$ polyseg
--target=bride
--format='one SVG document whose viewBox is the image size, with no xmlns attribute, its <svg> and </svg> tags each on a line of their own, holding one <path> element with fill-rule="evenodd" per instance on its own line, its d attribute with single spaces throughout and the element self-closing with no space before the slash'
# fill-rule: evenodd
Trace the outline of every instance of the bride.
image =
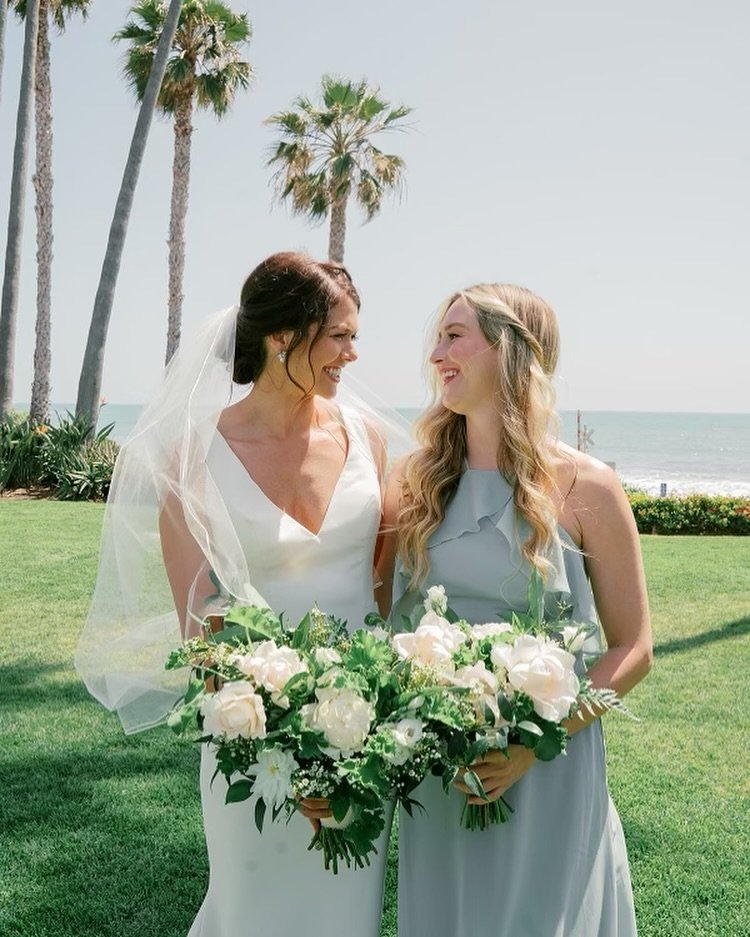
<svg viewBox="0 0 750 937">
<path fill-rule="evenodd" d="M 219 614 L 214 588 L 269 607 L 296 623 L 313 603 L 358 628 L 374 606 L 373 573 L 381 514 L 381 494 L 386 455 L 382 432 L 363 407 L 336 401 L 343 369 L 355 360 L 360 298 L 345 268 L 293 252 L 269 256 L 246 279 L 238 306 L 209 323 L 197 344 L 179 350 L 155 399 L 146 409 L 119 458 L 107 511 L 97 588 L 75 661 L 91 692 L 110 708 L 117 709 L 126 731 L 136 731 L 162 720 L 179 691 L 161 669 L 170 645 L 190 634 L 206 614 Z M 266 824 L 261 836 L 254 827 L 252 803 L 224 804 L 226 785 L 207 746 L 201 757 L 201 797 L 210 868 L 209 888 L 188 937 L 250 937 L 268 933 L 283 937 L 303 929 L 311 937 L 329 935 L 332 920 L 345 920 L 351 937 L 376 937 L 379 931 L 388 836 L 386 827 L 370 868 L 327 873 L 317 852 L 307 852 L 311 828 L 330 815 L 325 801 L 307 799 L 289 823 Z M 234 403 L 231 398 L 233 386 L 250 384 L 250 391 Z"/>
</svg>

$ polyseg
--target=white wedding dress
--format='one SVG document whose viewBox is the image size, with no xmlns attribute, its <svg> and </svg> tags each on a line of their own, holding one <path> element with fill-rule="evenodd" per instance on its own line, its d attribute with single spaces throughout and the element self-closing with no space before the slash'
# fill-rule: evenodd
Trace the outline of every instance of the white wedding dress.
<svg viewBox="0 0 750 937">
<path fill-rule="evenodd" d="M 210 751 L 204 748 L 201 761 L 201 794 L 210 872 L 208 891 L 188 937 L 325 937 L 346 932 L 347 937 L 377 937 L 380 923 L 390 818 L 369 868 L 358 870 L 340 868 L 338 876 L 324 870 L 320 851 L 306 851 L 313 832 L 309 821 L 297 813 L 287 825 L 282 818 L 273 824 L 268 816 L 261 836 L 254 823 L 254 799 L 237 804 L 225 805 L 226 779 L 220 774 L 213 778 L 216 763 Z M 348 622 L 350 630 L 362 626 L 365 614 L 373 610 L 373 553 L 380 517 L 380 489 L 364 425 L 355 413 L 342 411 L 349 439 L 348 454 L 318 534 L 313 534 L 265 497 L 226 442 L 218 433 L 207 462 L 234 520 L 254 585 L 276 613 L 285 612 L 285 621 L 296 624 L 313 603 Z"/>
</svg>

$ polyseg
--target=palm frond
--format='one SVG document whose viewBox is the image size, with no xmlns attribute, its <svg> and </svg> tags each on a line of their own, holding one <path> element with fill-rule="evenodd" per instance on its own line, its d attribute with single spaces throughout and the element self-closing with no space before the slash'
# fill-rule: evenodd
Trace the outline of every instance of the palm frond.
<svg viewBox="0 0 750 937">
<path fill-rule="evenodd" d="M 248 41 L 251 30 L 246 14 L 235 14 L 227 5 L 216 0 L 183 0 L 178 26 L 158 100 L 158 108 L 165 113 L 173 113 L 178 102 L 187 95 L 194 96 L 198 107 L 210 109 L 219 117 L 226 113 L 239 89 L 248 87 L 252 73 L 251 64 L 241 58 L 240 47 Z M 142 0 L 131 8 L 131 19 L 112 38 L 129 41 L 130 46 L 125 59 L 124 71 L 126 78 L 138 97 L 142 97 L 166 13 L 166 5 L 160 0 Z"/>
<path fill-rule="evenodd" d="M 264 120 L 265 123 L 274 124 L 290 135 L 300 136 L 307 132 L 307 122 L 303 116 L 293 111 L 285 111 L 272 115 Z"/>
<path fill-rule="evenodd" d="M 365 212 L 366 217 L 366 221 L 370 221 L 379 211 L 381 207 L 382 197 L 382 188 L 376 178 L 366 170 L 360 173 L 357 185 L 357 200 Z"/>
<path fill-rule="evenodd" d="M 280 137 L 271 149 L 268 164 L 279 167 L 273 181 L 280 201 L 289 200 L 295 212 L 304 213 L 314 220 L 328 212 L 333 201 L 346 197 L 353 188 L 368 220 L 379 211 L 384 193 L 399 190 L 402 185 L 405 163 L 399 156 L 384 153 L 374 145 L 372 138 L 411 111 L 407 107 L 391 108 L 378 89 L 365 81 L 353 82 L 337 76 L 325 75 L 321 81 L 321 104 L 316 104 L 303 95 L 296 98 L 291 109 L 275 113 L 264 121 L 276 127 Z"/>
</svg>

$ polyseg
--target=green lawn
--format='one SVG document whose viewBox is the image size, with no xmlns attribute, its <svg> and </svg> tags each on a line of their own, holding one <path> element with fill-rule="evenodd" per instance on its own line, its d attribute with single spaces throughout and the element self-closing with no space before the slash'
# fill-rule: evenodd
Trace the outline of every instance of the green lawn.
<svg viewBox="0 0 750 937">
<path fill-rule="evenodd" d="M 126 739 L 117 720 L 88 698 L 70 664 L 93 581 L 102 509 L 99 505 L 1 499 L 0 504 L 0 736 L 3 746 L 0 758 L 0 934 L 7 937 L 184 937 L 202 897 L 207 878 L 197 788 L 197 753 L 163 729 Z M 628 697 L 629 706 L 643 718 L 637 725 L 610 715 L 606 721 L 611 792 L 621 814 L 629 847 L 641 937 L 732 937 L 750 932 L 750 807 L 748 667 L 750 660 L 750 538 L 646 537 L 643 542 L 654 620 L 656 664 L 651 676 Z M 383 936 L 395 937 L 395 879 L 390 875 Z"/>
</svg>

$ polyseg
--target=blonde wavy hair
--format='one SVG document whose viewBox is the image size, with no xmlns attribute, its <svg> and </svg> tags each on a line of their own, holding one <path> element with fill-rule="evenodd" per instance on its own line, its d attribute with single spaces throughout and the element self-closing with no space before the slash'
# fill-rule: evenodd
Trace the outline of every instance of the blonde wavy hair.
<svg viewBox="0 0 750 937">
<path fill-rule="evenodd" d="M 549 305 L 528 289 L 510 284 L 480 284 L 455 293 L 442 304 L 437 315 L 436 332 L 449 308 L 461 298 L 474 310 L 482 333 L 497 352 L 497 371 L 494 398 L 501 430 L 501 442 L 497 455 L 498 470 L 513 486 L 514 505 L 531 526 L 531 534 L 522 547 L 522 554 L 545 578 L 550 566 L 544 554 L 556 531 L 556 515 L 551 493 L 555 484 L 552 457 L 556 424 L 552 378 L 559 354 L 559 336 L 554 312 Z M 399 516 L 399 554 L 406 572 L 410 575 L 409 588 L 420 588 L 428 573 L 427 540 L 444 518 L 446 508 L 456 490 L 467 459 L 465 416 L 450 411 L 441 403 L 438 376 L 433 373 L 433 403 L 417 422 L 415 430 L 422 448 L 406 462 Z"/>
</svg>

